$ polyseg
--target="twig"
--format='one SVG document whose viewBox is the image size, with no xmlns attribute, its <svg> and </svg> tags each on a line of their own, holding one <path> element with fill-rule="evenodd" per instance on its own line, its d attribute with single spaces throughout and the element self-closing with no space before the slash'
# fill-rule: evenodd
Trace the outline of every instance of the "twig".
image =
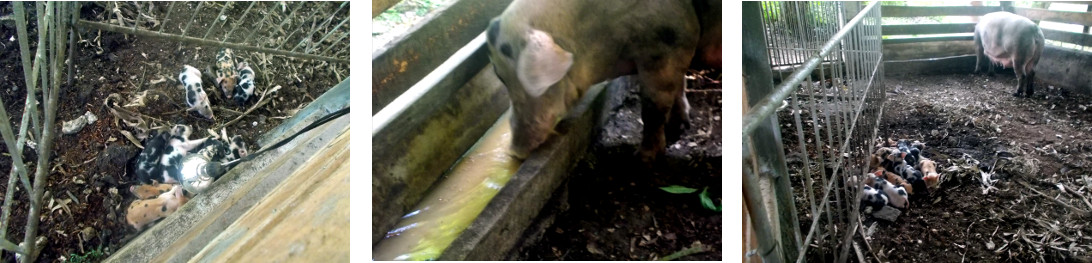
<svg viewBox="0 0 1092 263">
<path fill-rule="evenodd" d="M 874 249 L 873 249 L 868 241 L 868 239 L 865 234 L 864 225 L 862 220 L 861 218 L 863 217 L 858 217 L 858 231 L 864 241 L 864 243 L 866 247 L 870 253 L 877 261 L 882 262 L 881 258 L 875 253 Z"/>
<path fill-rule="evenodd" d="M 1089 212 L 1075 207 L 1064 202 L 1060 200 L 1055 199 L 1037 190 L 1032 187 L 1027 183 L 1021 180 L 1017 180 L 1018 183 L 1024 186 L 1036 194 L 1048 199 L 1052 200 L 1066 208 L 1078 213 L 1082 217 L 1087 217 L 1091 215 Z"/>
<path fill-rule="evenodd" d="M 693 254 L 706 252 L 705 246 L 700 244 L 695 244 L 688 248 L 678 251 L 659 259 L 661 261 L 669 261 Z"/>
<path fill-rule="evenodd" d="M 279 90 L 282 86 L 278 85 L 274 87 L 263 92 L 257 103 L 242 114 L 231 121 L 224 124 L 218 126 L 213 129 L 218 130 L 225 127 L 232 125 L 240 120 L 244 117 L 248 115 L 256 109 L 263 106 L 272 100 L 272 96 L 266 96 Z M 266 98 L 270 98 L 267 100 Z"/>
<path fill-rule="evenodd" d="M 244 113 L 242 112 L 237 111 L 222 107 L 213 107 L 217 110 L 221 111 L 226 112 L 237 115 L 241 115 Z"/>
</svg>

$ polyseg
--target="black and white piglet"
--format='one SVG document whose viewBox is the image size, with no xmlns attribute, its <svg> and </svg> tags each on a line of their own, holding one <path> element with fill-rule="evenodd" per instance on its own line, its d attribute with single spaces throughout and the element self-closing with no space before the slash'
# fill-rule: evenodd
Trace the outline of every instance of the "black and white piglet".
<svg viewBox="0 0 1092 263">
<path fill-rule="evenodd" d="M 202 85 L 201 74 L 199 70 L 189 65 L 185 65 L 183 70 L 179 75 L 179 80 L 182 84 L 186 92 L 186 101 L 187 105 L 191 111 L 195 111 L 205 118 L 211 119 L 215 119 L 208 97 Z"/>
<path fill-rule="evenodd" d="M 872 207 L 873 211 L 877 211 L 883 208 L 888 202 L 888 197 L 884 194 L 886 193 L 866 185 L 862 187 L 862 191 L 860 194 L 860 200 L 862 204 L 861 209 L 863 209 L 866 207 Z"/>
<path fill-rule="evenodd" d="M 233 98 L 237 104 L 242 105 L 253 95 L 255 86 L 254 81 L 254 71 L 249 66 L 247 62 L 240 62 L 238 65 L 239 80 L 235 87 L 234 91 Z"/>
<path fill-rule="evenodd" d="M 208 138 L 193 140 L 188 139 L 191 133 L 191 127 L 184 125 L 175 125 L 171 130 L 171 135 L 166 148 L 160 160 L 160 164 L 164 170 L 163 175 L 164 183 L 179 183 L 182 177 L 181 172 L 181 164 L 182 158 L 192 150 L 196 149 L 205 142 Z"/>
<path fill-rule="evenodd" d="M 888 204 L 896 208 L 905 209 L 909 206 L 908 194 L 903 187 L 894 185 L 886 180 L 869 175 L 873 182 L 869 186 L 874 189 L 882 190 L 888 199 Z"/>
<path fill-rule="evenodd" d="M 908 153 L 904 159 L 905 162 L 917 168 L 920 158 L 920 148 L 916 147 L 913 147 L 910 141 L 905 139 L 901 139 L 897 142 L 897 146 L 900 152 Z"/>
</svg>

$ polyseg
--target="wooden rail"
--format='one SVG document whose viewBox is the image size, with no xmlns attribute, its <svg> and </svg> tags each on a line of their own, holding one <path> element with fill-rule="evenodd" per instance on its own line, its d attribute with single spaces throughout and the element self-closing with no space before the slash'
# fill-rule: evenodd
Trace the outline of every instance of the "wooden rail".
<svg viewBox="0 0 1092 263">
<path fill-rule="evenodd" d="M 1014 13 L 1028 18 L 1032 20 L 1039 20 L 1083 25 L 1087 26 L 1092 25 L 1092 14 L 1084 12 L 1057 11 L 1032 8 L 1024 8 L 1016 7 Z"/>
<path fill-rule="evenodd" d="M 882 30 L 884 35 L 910 35 L 933 34 L 964 33 L 973 33 L 974 31 L 975 23 L 951 23 L 947 24 L 917 24 L 895 25 L 882 25 Z"/>
<path fill-rule="evenodd" d="M 910 17 L 933 16 L 979 16 L 994 12 L 1001 11 L 1000 6 L 882 6 L 882 17 Z"/>
</svg>

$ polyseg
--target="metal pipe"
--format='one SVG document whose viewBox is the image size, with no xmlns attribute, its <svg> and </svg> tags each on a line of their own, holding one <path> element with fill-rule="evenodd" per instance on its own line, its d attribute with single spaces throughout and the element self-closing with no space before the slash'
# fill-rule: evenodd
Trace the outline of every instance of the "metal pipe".
<svg viewBox="0 0 1092 263">
<path fill-rule="evenodd" d="M 796 85 L 800 83 L 821 61 L 821 58 L 830 52 L 839 41 L 847 35 L 849 30 L 859 24 L 866 14 L 862 13 L 856 16 L 829 41 L 824 44 L 818 56 L 814 56 L 808 60 L 804 67 L 795 71 L 788 79 L 790 80 L 777 86 L 770 96 L 756 103 L 744 118 L 743 135 L 753 132 L 758 125 L 760 121 L 765 119 L 777 109 L 775 102 L 779 102 L 787 98 L 789 94 L 797 89 Z M 865 8 L 868 10 L 878 7 L 879 2 L 872 2 Z"/>
</svg>

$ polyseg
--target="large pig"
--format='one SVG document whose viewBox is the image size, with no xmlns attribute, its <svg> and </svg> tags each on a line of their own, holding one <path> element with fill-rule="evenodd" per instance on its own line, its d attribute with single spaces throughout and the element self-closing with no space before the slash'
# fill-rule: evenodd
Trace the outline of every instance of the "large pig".
<svg viewBox="0 0 1092 263">
<path fill-rule="evenodd" d="M 556 123 L 592 84 L 618 76 L 636 73 L 641 85 L 643 131 L 644 137 L 639 152 L 643 161 L 650 162 L 663 152 L 666 145 L 665 128 L 678 129 L 688 124 L 688 105 L 684 93 L 684 73 L 695 57 L 703 61 L 704 65 L 719 64 L 720 41 L 705 41 L 701 34 L 708 34 L 705 39 L 715 40 L 720 37 L 719 20 L 712 24 L 708 16 L 719 17 L 720 0 L 610 0 L 598 1 L 576 0 L 515 0 L 500 16 L 491 21 L 487 29 L 489 54 L 495 73 L 507 88 L 514 112 L 511 122 L 513 133 L 512 154 L 522 160 L 547 139 Z M 698 47 L 700 42 L 714 47 Z M 718 55 L 705 55 L 714 52 Z"/>
<path fill-rule="evenodd" d="M 994 66 L 989 63 L 997 63 L 1006 68 L 1013 68 L 1018 81 L 1014 95 L 1018 97 L 1024 92 L 1029 98 L 1033 93 L 1033 84 L 1035 76 L 1034 68 L 1038 61 L 1044 47 L 1044 35 L 1037 25 L 1027 18 L 1007 12 L 992 12 L 983 16 L 975 28 L 974 40 L 977 54 L 975 73 L 978 73 L 983 64 L 988 68 L 988 72 L 992 74 Z M 983 59 L 988 56 L 988 61 Z"/>
</svg>

